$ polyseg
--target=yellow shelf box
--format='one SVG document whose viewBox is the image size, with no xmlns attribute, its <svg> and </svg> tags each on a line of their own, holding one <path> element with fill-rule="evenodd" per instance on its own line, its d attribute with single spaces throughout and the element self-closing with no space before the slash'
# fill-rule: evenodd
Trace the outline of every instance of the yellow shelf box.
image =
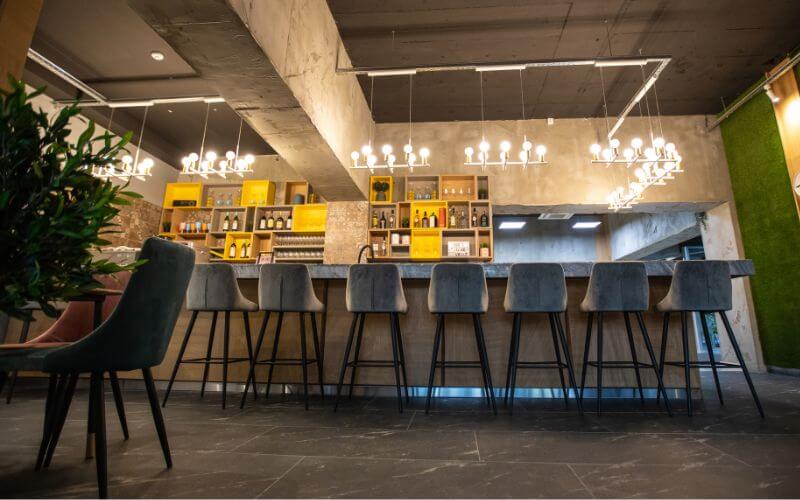
<svg viewBox="0 0 800 500">
<path fill-rule="evenodd" d="M 323 203 L 317 204 L 297 205 L 293 207 L 293 225 L 292 230 L 295 232 L 324 232 L 326 228 L 327 210 L 327 205 Z"/>
<path fill-rule="evenodd" d="M 370 176 L 370 202 L 389 203 L 393 201 L 393 177 L 389 176 Z M 375 184 L 379 182 L 388 184 L 388 190 L 384 191 L 385 195 L 385 198 L 381 200 L 378 199 L 378 192 L 375 188 Z"/>
<path fill-rule="evenodd" d="M 442 234 L 440 229 L 414 229 L 411 236 L 410 257 L 415 260 L 433 260 L 441 258 Z"/>
<path fill-rule="evenodd" d="M 242 186 L 240 205 L 247 207 L 273 205 L 275 197 L 275 184 L 268 180 L 244 180 Z"/>
<path fill-rule="evenodd" d="M 224 254 L 224 260 L 234 262 L 241 262 L 253 260 L 252 254 L 253 234 L 249 232 L 227 232 L 225 242 L 223 256 Z M 240 257 L 241 253 L 242 244 L 246 244 L 250 249 L 250 257 Z M 230 247 L 235 243 L 236 245 L 236 257 L 229 257 Z"/>
<path fill-rule="evenodd" d="M 168 183 L 166 186 L 163 208 L 167 209 L 178 208 L 201 208 L 202 183 Z M 193 201 L 196 203 L 192 206 L 188 206 L 174 207 L 174 201 Z"/>
</svg>

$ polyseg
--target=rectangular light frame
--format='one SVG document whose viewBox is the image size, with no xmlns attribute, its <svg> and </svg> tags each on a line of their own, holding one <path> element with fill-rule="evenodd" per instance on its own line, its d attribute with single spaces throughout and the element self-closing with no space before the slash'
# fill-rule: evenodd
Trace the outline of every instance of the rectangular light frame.
<svg viewBox="0 0 800 500">
<path fill-rule="evenodd" d="M 602 221 L 578 221 L 572 224 L 572 228 L 580 230 L 583 229 L 594 229 L 598 227 L 602 224 Z"/>
<path fill-rule="evenodd" d="M 498 229 L 505 230 L 517 230 L 522 228 L 526 225 L 527 221 L 502 221 L 498 227 Z"/>
</svg>

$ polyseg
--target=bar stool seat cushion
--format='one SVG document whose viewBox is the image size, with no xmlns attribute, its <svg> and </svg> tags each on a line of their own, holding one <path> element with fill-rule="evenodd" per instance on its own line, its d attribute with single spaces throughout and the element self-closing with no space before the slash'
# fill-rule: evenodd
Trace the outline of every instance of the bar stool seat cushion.
<svg viewBox="0 0 800 500">
<path fill-rule="evenodd" d="M 565 278 L 562 266 L 556 263 L 518 263 L 510 267 L 504 305 L 506 312 L 562 312 L 566 309 L 567 301 L 567 295 Z"/>
<path fill-rule="evenodd" d="M 581 310 L 585 312 L 646 311 L 649 306 L 649 284 L 645 266 L 643 262 L 602 262 L 593 264 L 586 295 L 581 305 Z"/>
<path fill-rule="evenodd" d="M 488 292 L 483 268 L 480 264 L 460 263 L 441 263 L 433 266 L 428 294 L 428 307 L 431 313 L 485 313 L 488 309 Z"/>
<path fill-rule="evenodd" d="M 657 309 L 662 312 L 681 311 L 729 311 L 732 307 L 732 289 L 729 264 L 723 261 L 678 261 L 674 269 L 672 281 L 668 292 L 665 298 L 656 305 Z"/>
<path fill-rule="evenodd" d="M 316 296 L 307 266 L 303 264 L 278 263 L 261 265 L 259 277 L 259 309 L 266 311 L 287 312 L 321 312 L 325 311 L 325 306 Z"/>
<path fill-rule="evenodd" d="M 214 263 L 195 266 L 187 293 L 186 308 L 191 311 L 235 311 L 250 312 L 258 310 L 258 305 L 243 296 L 238 286 L 234 269 L 229 263 Z"/>
<path fill-rule="evenodd" d="M 357 264 L 349 266 L 346 294 L 347 311 L 355 313 L 406 313 L 408 308 L 404 293 L 399 270 L 395 264 Z"/>
</svg>

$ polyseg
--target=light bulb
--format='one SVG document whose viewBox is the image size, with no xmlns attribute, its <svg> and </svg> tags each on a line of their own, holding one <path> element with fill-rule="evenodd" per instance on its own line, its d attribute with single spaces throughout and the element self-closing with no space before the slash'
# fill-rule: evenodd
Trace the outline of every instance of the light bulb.
<svg viewBox="0 0 800 500">
<path fill-rule="evenodd" d="M 590 152 L 594 155 L 599 155 L 600 151 L 601 153 L 602 148 L 599 144 L 595 143 L 590 146 Z"/>
<path fill-rule="evenodd" d="M 198 154 L 193 152 L 188 156 L 189 160 L 193 163 L 197 162 L 199 159 L 199 158 Z"/>
<path fill-rule="evenodd" d="M 413 148 L 411 144 L 410 143 L 403 145 L 403 150 L 405 154 L 410 154 L 413 152 Z"/>
<path fill-rule="evenodd" d="M 665 145 L 665 141 L 662 137 L 657 137 L 653 140 L 653 144 L 655 148 L 663 148 Z"/>
<path fill-rule="evenodd" d="M 145 158 L 142 163 L 142 164 L 145 168 L 149 168 L 153 166 L 154 165 L 154 161 L 150 158 Z"/>
<path fill-rule="evenodd" d="M 670 142 L 671 143 L 666 143 L 665 148 L 666 151 L 670 153 L 674 153 L 676 151 L 676 147 L 674 143 Z"/>
<path fill-rule="evenodd" d="M 389 154 L 387 160 L 387 161 L 390 167 L 391 166 L 396 162 L 396 156 L 393 154 Z"/>
<path fill-rule="evenodd" d="M 500 147 L 501 151 L 506 152 L 508 152 L 511 148 L 511 144 L 509 141 L 505 140 L 500 143 Z"/>
<path fill-rule="evenodd" d="M 225 156 L 228 161 L 232 161 L 236 156 L 235 152 L 230 150 L 225 153 Z"/>
<path fill-rule="evenodd" d="M 478 158 L 480 162 L 485 162 L 487 158 L 487 154 L 485 152 L 481 152 L 478 154 Z"/>
<path fill-rule="evenodd" d="M 358 151 L 353 151 L 350 156 L 351 156 L 351 159 L 355 162 L 357 162 L 360 157 L 360 155 Z"/>
<path fill-rule="evenodd" d="M 528 160 L 528 152 L 527 150 L 523 150 L 519 152 L 519 157 L 520 161 L 525 162 L 529 161 Z"/>
<path fill-rule="evenodd" d="M 209 165 L 209 162 L 206 160 L 202 160 L 200 164 L 203 170 L 207 170 Z"/>
<path fill-rule="evenodd" d="M 634 173 L 637 178 L 638 179 L 643 181 L 646 176 L 645 172 L 640 168 L 637 168 Z"/>
<path fill-rule="evenodd" d="M 547 152 L 547 148 L 543 145 L 538 145 L 536 148 L 536 153 L 539 157 L 543 157 L 546 153 Z"/>
<path fill-rule="evenodd" d="M 673 162 L 667 162 L 666 164 L 665 162 L 664 169 L 668 172 L 669 172 L 675 169 L 675 163 Z"/>
<path fill-rule="evenodd" d="M 529 151 L 531 150 L 533 146 L 531 142 L 527 140 L 525 140 L 522 144 L 522 149 L 525 151 Z"/>
<path fill-rule="evenodd" d="M 481 141 L 479 145 L 479 149 L 480 151 L 485 153 L 489 151 L 490 147 L 490 145 L 487 141 L 483 140 L 484 141 Z"/>
<path fill-rule="evenodd" d="M 228 165 L 228 161 L 226 160 L 222 160 L 219 162 L 219 166 L 222 171 L 226 170 Z"/>
<path fill-rule="evenodd" d="M 386 156 L 387 156 L 392 153 L 392 146 L 388 144 L 384 144 L 382 147 L 382 153 Z"/>
<path fill-rule="evenodd" d="M 623 157 L 624 155 L 625 159 L 629 161 L 633 159 L 634 155 L 634 151 L 630 148 L 626 148 L 623 152 Z"/>
<path fill-rule="evenodd" d="M 645 156 L 650 160 L 655 160 L 658 158 L 658 154 L 656 152 L 653 148 L 647 148 L 645 151 Z"/>
<path fill-rule="evenodd" d="M 215 152 L 213 151 L 208 151 L 205 156 L 206 160 L 210 161 L 208 162 L 213 162 L 216 160 L 217 156 Z"/>
<path fill-rule="evenodd" d="M 631 141 L 631 146 L 636 150 L 638 150 L 642 148 L 643 144 L 642 138 L 636 137 Z"/>
<path fill-rule="evenodd" d="M 124 155 L 122 158 L 122 162 L 127 165 L 131 164 L 133 162 L 133 158 L 129 155 Z"/>
<path fill-rule="evenodd" d="M 425 147 L 424 147 L 420 149 L 420 155 L 423 160 L 424 160 L 429 157 L 430 153 L 429 149 Z"/>
<path fill-rule="evenodd" d="M 191 163 L 191 161 L 189 157 L 184 157 L 181 159 L 181 163 L 183 167 L 189 167 Z"/>
<path fill-rule="evenodd" d="M 657 166 L 654 169 L 654 173 L 657 178 L 658 178 L 662 177 L 665 173 L 665 169 Z"/>
<path fill-rule="evenodd" d="M 417 158 L 415 154 L 414 153 L 410 153 L 408 157 L 408 163 L 409 165 L 413 165 L 415 163 Z"/>
<path fill-rule="evenodd" d="M 361 152 L 363 156 L 368 157 L 371 153 L 372 155 L 372 149 L 370 145 L 365 145 L 361 148 Z"/>
<path fill-rule="evenodd" d="M 253 164 L 255 162 L 255 158 L 254 155 L 250 154 L 246 154 L 244 158 L 245 162 L 249 165 Z"/>
<path fill-rule="evenodd" d="M 374 166 L 377 160 L 376 156 L 371 154 L 367 156 L 367 163 L 370 167 Z"/>
<path fill-rule="evenodd" d="M 613 153 L 610 149 L 606 148 L 607 149 L 603 149 L 602 154 L 603 159 L 610 161 L 613 157 Z"/>
<path fill-rule="evenodd" d="M 614 138 L 610 140 L 609 144 L 612 149 L 616 149 L 619 148 L 620 144 L 620 142 L 618 139 Z"/>
<path fill-rule="evenodd" d="M 468 146 L 468 147 L 465 148 L 464 152 L 467 157 L 472 157 L 474 153 L 474 149 L 473 148 Z"/>
</svg>

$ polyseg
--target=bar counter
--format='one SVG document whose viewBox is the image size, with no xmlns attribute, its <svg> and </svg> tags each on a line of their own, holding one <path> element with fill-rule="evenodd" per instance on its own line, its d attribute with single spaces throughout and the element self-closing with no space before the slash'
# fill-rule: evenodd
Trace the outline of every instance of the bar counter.
<svg viewBox="0 0 800 500">
<path fill-rule="evenodd" d="M 410 384 L 418 388 L 426 386 L 435 327 L 435 316 L 427 310 L 428 281 L 433 263 L 398 263 L 410 312 L 400 317 Z M 327 311 L 318 318 L 324 359 L 326 386 L 336 382 L 352 317 L 345 307 L 345 290 L 348 264 L 309 264 L 318 297 L 326 303 Z M 497 389 L 504 385 L 513 316 L 503 311 L 503 301 L 510 264 L 490 264 L 482 264 L 486 272 L 489 295 L 489 309 L 483 320 L 493 382 Z M 579 308 L 587 287 L 592 262 L 564 262 L 563 266 L 567 277 L 568 305 L 564 323 L 578 375 L 583 354 L 587 316 Z M 650 311 L 644 314 L 646 325 L 658 355 L 662 332 L 662 315 L 653 312 L 653 306 L 667 294 L 674 261 L 647 261 L 646 265 L 650 283 Z M 550 360 L 555 357 L 546 314 L 524 316 L 519 360 Z M 477 360 L 471 320 L 467 315 L 447 317 L 445 346 L 448 360 Z M 376 314 L 367 316 L 361 359 L 391 359 L 391 340 L 387 315 Z M 605 360 L 631 360 L 622 314 L 607 314 L 604 320 L 605 341 L 604 356 Z M 520 370 L 517 384 L 518 388 L 552 389 L 561 387 L 557 370 Z M 176 327 L 166 359 L 154 372 L 156 379 L 167 380 L 191 315 L 184 310 Z M 282 328 L 280 357 L 299 357 L 299 326 L 296 314 L 286 314 Z M 204 357 L 212 314 L 200 313 L 185 357 Z M 258 264 L 234 264 L 242 291 L 250 300 L 258 301 Z M 452 387 L 477 387 L 481 385 L 480 370 L 447 370 L 445 384 Z M 370 385 L 394 385 L 393 370 L 381 368 L 361 368 L 356 383 Z M 231 317 L 231 356 L 247 356 L 241 314 L 234 313 Z M 628 388 L 636 386 L 633 370 L 608 370 L 604 374 L 604 387 Z M 671 321 L 667 360 L 681 359 L 680 322 L 676 317 Z M 275 372 L 275 382 L 294 384 L 302 381 L 300 368 L 279 366 Z M 729 262 L 733 278 L 755 274 L 751 260 L 733 260 Z M 199 381 L 202 377 L 202 365 L 183 365 L 178 375 L 178 381 Z M 665 385 L 670 388 L 684 387 L 682 369 L 668 367 L 665 371 Z M 260 355 L 263 360 L 271 351 L 277 315 L 272 315 Z M 247 370 L 246 364 L 232 364 L 229 369 L 229 382 L 244 382 Z M 263 319 L 263 313 L 250 313 L 252 335 L 255 341 Z M 639 360 L 647 360 L 647 355 L 634 321 L 634 332 Z M 655 379 L 650 370 L 642 370 L 643 385 L 647 388 L 655 388 Z M 221 353 L 222 317 L 220 313 L 215 341 L 215 353 Z M 221 368 L 212 365 L 209 381 L 221 380 Z M 594 370 L 590 368 L 586 387 L 594 385 Z M 265 380 L 266 367 L 259 367 L 258 379 Z M 313 364 L 309 373 L 310 380 L 317 381 Z M 438 373 L 436 384 L 442 384 Z M 694 342 L 690 342 L 694 356 Z"/>
</svg>

